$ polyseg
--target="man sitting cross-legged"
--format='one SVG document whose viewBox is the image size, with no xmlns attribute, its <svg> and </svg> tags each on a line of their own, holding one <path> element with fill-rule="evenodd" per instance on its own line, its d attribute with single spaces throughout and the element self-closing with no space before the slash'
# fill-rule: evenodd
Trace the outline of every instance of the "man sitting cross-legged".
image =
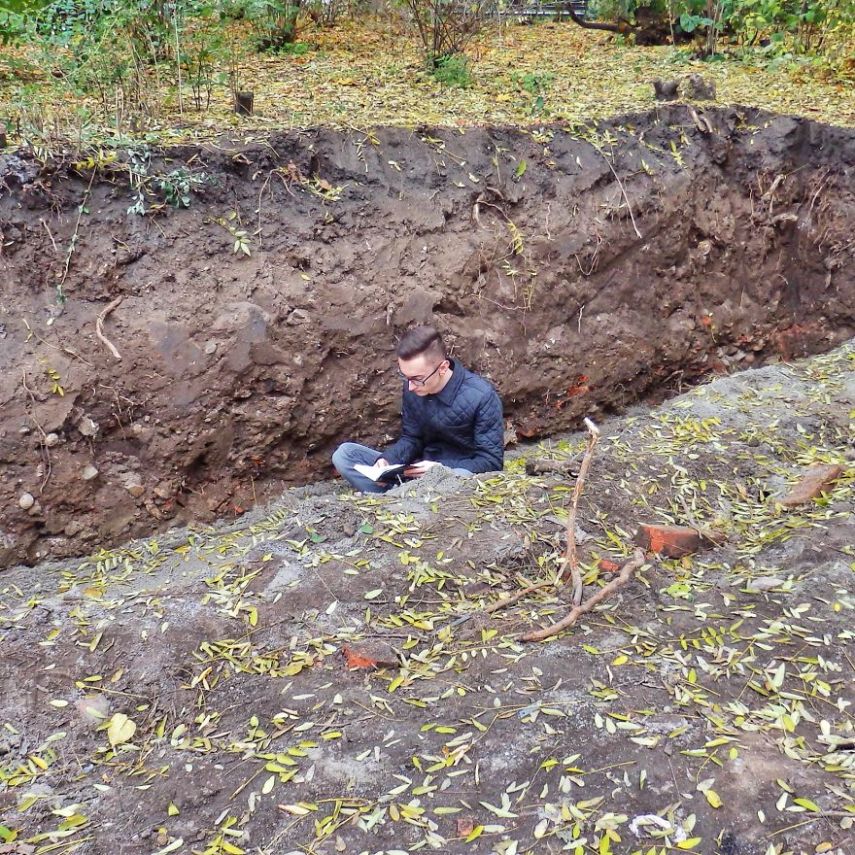
<svg viewBox="0 0 855 855">
<path fill-rule="evenodd" d="M 334 453 L 332 460 L 337 471 L 356 489 L 363 492 L 382 492 L 392 485 L 373 480 L 355 469 L 356 465 L 384 465 L 405 464 L 404 477 L 416 479 L 437 463 L 461 472 L 474 473 L 501 470 L 503 465 L 503 428 L 502 405 L 496 390 L 486 380 L 449 358 L 440 334 L 432 326 L 418 326 L 405 333 L 396 347 L 399 372 L 404 381 L 401 437 L 383 452 L 352 442 L 342 443 Z"/>
</svg>

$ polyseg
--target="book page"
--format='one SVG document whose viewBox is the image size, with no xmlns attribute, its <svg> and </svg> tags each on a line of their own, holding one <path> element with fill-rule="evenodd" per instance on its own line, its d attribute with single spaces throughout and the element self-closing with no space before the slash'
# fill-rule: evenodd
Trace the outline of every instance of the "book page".
<svg viewBox="0 0 855 855">
<path fill-rule="evenodd" d="M 402 475 L 406 467 L 404 464 L 397 464 L 386 466 L 355 464 L 354 469 L 358 472 L 374 481 L 385 480 L 389 480 L 398 475 Z"/>
</svg>

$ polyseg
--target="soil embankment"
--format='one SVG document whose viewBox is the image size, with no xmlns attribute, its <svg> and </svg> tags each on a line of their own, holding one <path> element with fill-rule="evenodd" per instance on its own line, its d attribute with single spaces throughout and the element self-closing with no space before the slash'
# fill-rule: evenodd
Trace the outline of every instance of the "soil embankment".
<svg viewBox="0 0 855 855">
<path fill-rule="evenodd" d="M 850 414 L 855 406 L 855 341 L 828 354 L 715 379 L 659 407 L 605 420 L 575 521 L 585 598 L 605 597 L 567 633 L 543 645 L 520 640 L 530 630 L 551 626 L 571 610 L 571 585 L 557 586 L 570 492 L 566 471 L 530 478 L 518 457 L 503 472 L 465 479 L 439 470 L 378 498 L 355 495 L 330 483 L 294 488 L 230 525 L 173 530 L 72 561 L 11 569 L 0 580 L 0 827 L 0 853 L 74 852 L 83 855 L 436 852 L 451 855 L 578 852 L 692 852 L 702 855 L 824 852 L 849 855 L 854 816 L 853 779 L 855 475 Z M 711 535 L 693 555 L 650 555 L 626 587 L 604 595 L 640 526 L 696 525 Z M 565 467 L 585 444 L 579 435 L 537 449 L 542 459 Z"/>
<path fill-rule="evenodd" d="M 74 554 L 190 520 L 232 515 L 276 491 L 327 473 L 330 451 L 344 438 L 380 443 L 395 430 L 398 392 L 392 356 L 395 335 L 410 323 L 432 319 L 448 332 L 456 355 L 491 378 L 502 392 L 510 427 L 521 437 L 541 436 L 715 372 L 826 350 L 855 332 L 855 132 L 735 107 L 709 111 L 699 119 L 689 107 L 675 105 L 585 128 L 335 131 L 294 132 L 260 140 L 183 147 L 154 155 L 141 150 L 46 166 L 23 154 L 0 157 L 0 229 L 2 233 L 0 319 L 0 565 Z"/>
</svg>

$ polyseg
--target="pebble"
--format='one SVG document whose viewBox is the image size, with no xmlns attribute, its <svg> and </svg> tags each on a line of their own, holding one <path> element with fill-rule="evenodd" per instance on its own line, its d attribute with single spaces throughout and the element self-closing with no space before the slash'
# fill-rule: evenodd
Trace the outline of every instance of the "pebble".
<svg viewBox="0 0 855 855">
<path fill-rule="evenodd" d="M 78 431 L 84 436 L 89 437 L 95 436 L 99 430 L 99 424 L 86 415 L 78 422 L 77 427 Z"/>
<path fill-rule="evenodd" d="M 175 486 L 170 480 L 165 480 L 158 483 L 154 489 L 154 494 L 159 498 L 165 500 L 169 499 L 175 493 Z"/>
<path fill-rule="evenodd" d="M 96 694 L 90 694 L 76 701 L 75 706 L 78 712 L 84 721 L 93 724 L 101 724 L 106 718 L 109 711 L 109 702 L 104 695 Z"/>
<path fill-rule="evenodd" d="M 92 480 L 98 476 L 99 471 L 93 464 L 89 464 L 83 469 L 81 477 L 85 480 L 88 481 Z"/>
<path fill-rule="evenodd" d="M 51 432 L 46 435 L 44 439 L 44 445 L 50 448 L 55 447 L 59 442 L 59 437 L 57 433 Z"/>
<path fill-rule="evenodd" d="M 205 345 L 204 349 L 205 353 L 209 355 L 213 355 L 217 350 L 217 342 L 213 341 L 208 341 Z"/>
<path fill-rule="evenodd" d="M 24 492 L 20 497 L 18 501 L 19 507 L 23 510 L 29 510 L 35 504 L 35 500 L 32 494 L 28 492 Z"/>
</svg>

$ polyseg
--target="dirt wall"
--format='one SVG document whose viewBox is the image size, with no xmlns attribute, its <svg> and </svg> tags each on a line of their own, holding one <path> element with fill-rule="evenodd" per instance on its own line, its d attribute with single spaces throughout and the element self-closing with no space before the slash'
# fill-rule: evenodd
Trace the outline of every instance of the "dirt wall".
<svg viewBox="0 0 855 855">
<path fill-rule="evenodd" d="M 381 444 L 395 433 L 400 390 L 393 359 L 394 337 L 411 322 L 432 320 L 447 332 L 456 357 L 488 376 L 503 394 L 510 436 L 538 437 L 651 395 L 660 396 L 707 374 L 824 350 L 855 334 L 855 132 L 733 107 L 699 113 L 676 105 L 586 128 L 318 130 L 136 154 L 67 156 L 47 167 L 26 152 L 0 157 L 0 277 L 0 565 L 69 555 L 187 521 L 234 514 L 289 484 L 329 474 L 329 454 L 345 438 Z M 187 208 L 166 202 L 169 189 L 191 174 Z M 145 214 L 131 213 L 142 191 Z"/>
</svg>

